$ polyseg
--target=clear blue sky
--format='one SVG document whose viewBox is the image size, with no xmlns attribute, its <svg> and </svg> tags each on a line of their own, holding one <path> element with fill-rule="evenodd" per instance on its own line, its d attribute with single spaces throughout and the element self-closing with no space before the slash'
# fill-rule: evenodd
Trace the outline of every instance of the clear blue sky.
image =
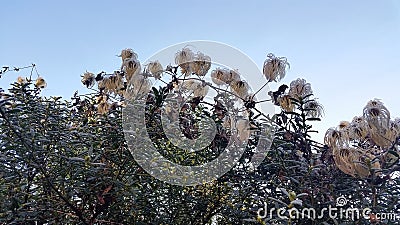
<svg viewBox="0 0 400 225">
<path fill-rule="evenodd" d="M 291 64 L 291 68 L 282 83 L 287 83 L 298 77 L 304 78 L 311 83 L 315 93 L 325 108 L 325 118 L 315 127 L 321 132 L 320 139 L 328 127 L 335 126 L 341 120 L 351 120 L 353 116 L 361 114 L 365 103 L 374 97 L 382 99 L 394 117 L 400 116 L 400 104 L 397 98 L 400 85 L 400 2 L 396 0 L 359 0 L 259 1 L 154 1 L 21 1 L 15 0 L 2 2 L 0 16 L 1 37 L 0 42 L 0 65 L 22 66 L 36 63 L 40 74 L 48 81 L 48 88 L 43 92 L 47 95 L 58 95 L 69 98 L 75 90 L 84 90 L 80 82 L 80 75 L 87 70 L 95 72 L 103 70 L 111 72 L 120 66 L 120 58 L 114 57 L 124 48 L 133 48 L 139 55 L 139 59 L 143 61 L 159 50 L 170 45 L 189 40 L 212 40 L 225 43 L 240 49 L 250 57 L 261 67 L 267 53 L 272 52 L 280 56 L 286 56 Z M 9 82 L 16 79 L 18 75 L 10 73 L 0 80 L 0 87 L 7 87 Z M 259 79 L 264 82 L 263 77 L 248 77 L 248 79 Z"/>
</svg>

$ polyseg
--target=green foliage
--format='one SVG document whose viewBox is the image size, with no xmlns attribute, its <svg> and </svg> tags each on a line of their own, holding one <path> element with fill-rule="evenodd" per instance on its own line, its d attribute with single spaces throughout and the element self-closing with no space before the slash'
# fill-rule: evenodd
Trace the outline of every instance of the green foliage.
<svg viewBox="0 0 400 225">
<path fill-rule="evenodd" d="M 7 224 L 295 224 L 369 224 L 374 221 L 361 218 L 354 221 L 343 218 L 331 219 L 327 213 L 317 219 L 282 219 L 274 212 L 271 217 L 262 218 L 256 214 L 267 204 L 269 208 L 301 209 L 314 208 L 317 213 L 330 206 L 335 206 L 338 198 L 344 195 L 348 201 L 346 206 L 361 209 L 368 207 L 375 212 L 399 212 L 399 177 L 393 175 L 398 169 L 398 160 L 377 177 L 355 178 L 341 172 L 336 166 L 330 148 L 311 140 L 312 123 L 320 120 L 320 108 L 310 108 L 308 103 L 316 101 L 312 94 L 290 99 L 294 110 L 284 110 L 270 118 L 252 107 L 247 108 L 252 130 L 246 150 L 238 164 L 226 174 L 212 182 L 196 186 L 176 186 L 157 180 L 141 168 L 129 152 L 122 130 L 122 105 L 112 103 L 105 114 L 97 112 L 101 102 L 98 97 L 104 94 L 103 89 L 87 95 L 75 94 L 69 102 L 55 97 L 42 97 L 39 89 L 29 81 L 14 83 L 7 93 L 3 92 L 0 104 L 1 135 L 0 144 L 0 201 L 0 224 Z M 165 157 L 178 163 L 192 165 L 205 162 L 216 157 L 226 145 L 231 133 L 222 125 L 221 108 L 200 106 L 193 98 L 188 113 L 179 115 L 191 121 L 187 124 L 182 123 L 186 137 L 196 136 L 196 121 L 203 116 L 210 116 L 216 122 L 218 129 L 217 138 L 203 151 L 193 153 L 177 148 L 168 142 L 161 126 L 160 109 L 171 86 L 151 89 L 147 102 L 146 121 L 148 131 L 154 144 Z M 257 168 L 252 168 L 249 162 L 259 141 L 262 124 L 275 127 L 275 139 L 262 164 Z M 286 93 L 282 92 L 273 96 L 277 98 L 275 104 L 279 105 L 278 99 Z M 394 143 L 391 152 L 398 154 L 398 145 Z M 394 224 L 394 221 L 381 221 L 382 224 Z"/>
</svg>

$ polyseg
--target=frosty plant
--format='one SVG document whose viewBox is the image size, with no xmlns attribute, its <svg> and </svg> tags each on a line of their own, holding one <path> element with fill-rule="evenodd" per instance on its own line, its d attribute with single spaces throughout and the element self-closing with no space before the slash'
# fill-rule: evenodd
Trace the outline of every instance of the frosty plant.
<svg viewBox="0 0 400 225">
<path fill-rule="evenodd" d="M 289 64 L 285 58 L 276 57 L 269 53 L 263 67 L 263 74 L 268 81 L 254 93 L 244 76 L 262 76 L 258 68 L 249 58 L 239 51 L 229 46 L 214 42 L 200 41 L 180 44 L 164 49 L 141 65 L 137 54 L 131 49 L 124 49 L 121 53 L 122 64 L 120 69 L 111 74 L 101 73 L 95 75 L 86 71 L 81 82 L 90 89 L 97 82 L 99 91 L 98 95 L 97 110 L 99 114 L 106 114 L 109 108 L 123 106 L 123 127 L 127 143 L 136 161 L 150 174 L 169 183 L 181 185 L 197 185 L 216 179 L 234 167 L 245 151 L 249 149 L 248 140 L 256 140 L 256 145 L 252 147 L 252 156 L 247 165 L 254 169 L 261 163 L 272 142 L 273 134 L 270 118 L 275 112 L 261 112 L 261 104 L 272 104 L 272 101 L 257 101 L 256 95 L 261 91 L 268 92 L 264 89 L 269 82 L 278 81 L 284 77 Z M 256 116 L 263 116 L 265 122 L 255 121 Z M 172 157 L 177 154 L 181 157 Z"/>
<path fill-rule="evenodd" d="M 335 163 L 339 169 L 345 173 L 354 177 L 379 179 L 382 178 L 390 178 L 392 172 L 391 167 L 398 163 L 399 157 L 398 146 L 399 142 L 398 137 L 400 133 L 400 119 L 391 120 L 389 111 L 380 100 L 375 99 L 368 102 L 363 111 L 363 115 L 354 117 L 351 122 L 345 121 L 341 121 L 337 128 L 330 128 L 325 135 L 325 143 L 331 148 Z M 397 170 L 394 167 L 393 171 Z"/>
<path fill-rule="evenodd" d="M 339 196 L 345 196 L 352 208 L 372 208 L 370 221 L 353 221 L 358 224 L 377 221 L 373 213 L 391 212 L 398 213 L 399 179 L 394 173 L 398 170 L 398 151 L 399 121 L 391 119 L 388 109 L 378 100 L 370 101 L 363 111 L 363 115 L 329 130 L 326 135 L 326 147 L 312 140 L 312 122 L 320 120 L 324 112 L 308 81 L 299 78 L 274 90 L 268 90 L 268 83 L 282 81 L 289 66 L 286 58 L 267 54 L 261 71 L 248 57 L 234 48 L 214 42 L 198 41 L 168 47 L 143 62 L 132 49 L 125 49 L 120 53 L 121 65 L 116 65 L 115 72 L 82 72 L 82 84 L 92 91 L 86 94 L 75 93 L 70 101 L 57 97 L 45 97 L 40 91 L 47 86 L 46 77 L 38 74 L 35 65 L 20 68 L 3 66 L 0 77 L 12 75 L 11 71 L 21 72 L 7 91 L 0 88 L 0 129 L 2 134 L 0 154 L 0 197 L 4 200 L 0 204 L 0 224 L 215 224 L 339 224 L 350 221 L 339 218 L 333 219 L 327 216 L 313 220 L 308 218 L 289 218 L 289 209 L 314 209 L 318 212 L 332 205 Z M 270 216 L 258 210 L 267 204 L 269 208 L 283 208 L 285 213 Z M 31 74 L 21 74 L 31 68 Z M 281 109 L 276 114 L 274 108 Z"/>
<path fill-rule="evenodd" d="M 314 97 L 311 85 L 305 79 L 299 78 L 291 82 L 289 86 L 284 84 L 279 87 L 277 91 L 271 91 L 268 93 L 271 97 L 273 103 L 281 108 L 281 113 L 275 115 L 278 128 L 278 133 L 283 134 L 284 142 L 289 142 L 296 148 L 297 153 L 302 160 L 312 160 L 312 147 L 316 147 L 318 149 L 322 146 L 317 142 L 313 141 L 311 138 L 311 133 L 316 132 L 308 122 L 320 121 L 324 113 L 323 106 L 319 103 L 318 99 Z M 317 149 L 314 153 L 319 153 L 314 155 L 321 154 Z"/>
</svg>

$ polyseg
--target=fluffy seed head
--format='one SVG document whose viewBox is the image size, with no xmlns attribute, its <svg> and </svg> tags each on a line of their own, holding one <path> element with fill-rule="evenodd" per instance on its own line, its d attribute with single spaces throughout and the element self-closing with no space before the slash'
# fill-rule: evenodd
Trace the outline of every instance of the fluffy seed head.
<svg viewBox="0 0 400 225">
<path fill-rule="evenodd" d="M 304 79 L 298 78 L 290 83 L 289 95 L 297 99 L 304 98 L 307 96 L 308 96 L 313 93 L 311 88 L 311 84 L 306 82 L 306 80 Z"/>
<path fill-rule="evenodd" d="M 230 84 L 230 86 L 233 92 L 239 96 L 240 98 L 245 99 L 249 96 L 249 90 L 250 88 L 247 82 L 243 80 L 241 81 L 232 81 Z"/>
<path fill-rule="evenodd" d="M 122 62 L 123 62 L 127 59 L 137 59 L 138 56 L 137 55 L 132 49 L 128 48 L 127 49 L 123 49 L 121 52 L 120 56 L 118 56 L 122 58 Z"/>
<path fill-rule="evenodd" d="M 163 71 L 163 68 L 161 64 L 157 59 L 156 61 L 154 61 L 150 62 L 147 66 L 148 71 L 153 75 L 154 75 L 155 78 L 158 79 L 160 78 Z"/>
<path fill-rule="evenodd" d="M 82 80 L 81 79 L 82 84 L 86 86 L 88 88 L 94 87 L 93 86 L 95 82 L 95 78 L 94 74 L 89 72 L 85 72 L 83 75 Z"/>
<path fill-rule="evenodd" d="M 273 54 L 271 53 L 267 55 L 267 59 L 264 62 L 263 69 L 263 73 L 266 78 L 268 82 L 274 81 L 278 81 L 284 78 L 284 77 L 286 73 L 286 69 L 289 65 L 286 58 L 284 57 L 277 57 Z"/>
<path fill-rule="evenodd" d="M 45 80 L 41 77 L 39 77 L 36 79 L 35 86 L 35 87 L 40 88 L 46 88 L 47 84 Z"/>
</svg>

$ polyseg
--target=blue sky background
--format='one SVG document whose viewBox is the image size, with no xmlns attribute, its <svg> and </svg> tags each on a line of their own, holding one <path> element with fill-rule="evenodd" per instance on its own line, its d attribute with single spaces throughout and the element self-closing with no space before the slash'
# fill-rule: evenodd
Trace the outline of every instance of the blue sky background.
<svg viewBox="0 0 400 225">
<path fill-rule="evenodd" d="M 85 90 L 80 82 L 80 75 L 87 70 L 97 72 L 104 70 L 110 72 L 120 67 L 120 58 L 115 56 L 124 48 L 133 48 L 139 55 L 139 59 L 143 61 L 161 49 L 180 42 L 192 40 L 210 40 L 222 42 L 238 48 L 254 60 L 261 68 L 268 52 L 288 58 L 291 68 L 282 83 L 289 83 L 300 76 L 310 82 L 316 95 L 325 108 L 325 118 L 314 126 L 322 133 L 316 137 L 321 140 L 327 128 L 337 125 L 340 120 L 350 120 L 356 115 L 360 115 L 367 101 L 373 98 L 381 98 L 390 111 L 393 117 L 400 117 L 400 105 L 397 97 L 400 81 L 400 2 L 395 0 L 355 0 L 263 1 L 207 1 L 100 1 L 13 1 L 2 2 L 0 16 L 1 37 L 0 42 L 0 65 L 23 66 L 36 63 L 40 74 L 47 80 L 48 86 L 43 93 L 47 95 L 55 95 L 69 98 L 75 90 Z M 0 87 L 8 87 L 9 83 L 17 78 L 18 74 L 10 73 L 0 79 Z M 247 79 L 259 79 L 261 83 L 265 81 L 263 77 L 247 75 Z M 18 75 L 25 75 L 30 72 L 25 70 Z"/>
</svg>

